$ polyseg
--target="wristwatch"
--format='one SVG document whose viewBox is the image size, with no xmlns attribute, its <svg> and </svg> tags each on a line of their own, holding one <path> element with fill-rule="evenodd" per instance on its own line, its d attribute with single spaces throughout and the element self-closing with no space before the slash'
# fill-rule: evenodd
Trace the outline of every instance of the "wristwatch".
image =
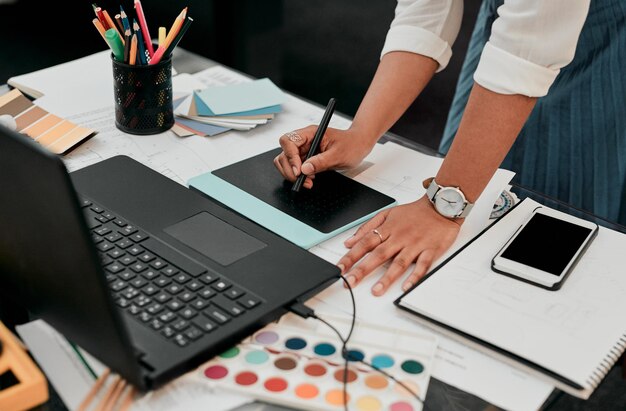
<svg viewBox="0 0 626 411">
<path fill-rule="evenodd" d="M 474 204 L 468 202 L 463 193 L 458 187 L 444 187 L 437 184 L 434 178 L 431 178 L 424 181 L 424 185 L 427 190 L 426 195 L 431 202 L 438 213 L 447 218 L 466 218 L 473 207 Z"/>
</svg>

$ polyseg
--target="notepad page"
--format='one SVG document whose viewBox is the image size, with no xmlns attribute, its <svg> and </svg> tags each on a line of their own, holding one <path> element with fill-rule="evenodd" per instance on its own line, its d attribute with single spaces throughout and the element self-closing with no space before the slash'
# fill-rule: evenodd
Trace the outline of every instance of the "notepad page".
<svg viewBox="0 0 626 411">
<path fill-rule="evenodd" d="M 471 245 L 401 300 L 403 306 L 534 362 L 587 388 L 592 388 L 601 375 L 598 366 L 606 359 L 612 364 L 616 345 L 626 332 L 626 270 L 624 262 L 626 235 L 600 227 L 599 233 L 560 290 L 550 291 L 495 273 L 490 268 L 491 259 L 539 204 L 527 199 Z"/>
</svg>

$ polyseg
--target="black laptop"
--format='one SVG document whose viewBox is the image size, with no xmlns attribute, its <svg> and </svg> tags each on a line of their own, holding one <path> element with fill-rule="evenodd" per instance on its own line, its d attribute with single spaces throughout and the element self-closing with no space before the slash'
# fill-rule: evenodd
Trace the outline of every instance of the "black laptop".
<svg viewBox="0 0 626 411">
<path fill-rule="evenodd" d="M 36 316 L 41 317 L 72 341 L 82 347 L 140 389 L 153 389 L 229 348 L 259 328 L 283 315 L 291 304 L 308 298 L 334 282 L 340 276 L 337 268 L 228 209 L 178 184 L 126 156 L 118 156 L 68 174 L 61 160 L 25 137 L 0 127 L 0 298 L 25 306 Z"/>
</svg>

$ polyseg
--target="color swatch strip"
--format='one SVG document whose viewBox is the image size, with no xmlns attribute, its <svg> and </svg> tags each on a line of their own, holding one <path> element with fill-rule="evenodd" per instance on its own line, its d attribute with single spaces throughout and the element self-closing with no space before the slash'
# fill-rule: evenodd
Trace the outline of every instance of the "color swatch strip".
<svg viewBox="0 0 626 411">
<path fill-rule="evenodd" d="M 423 405 L 414 396 L 425 397 L 430 375 L 430 367 L 436 345 L 433 340 L 414 338 L 413 343 L 416 350 L 404 350 L 397 347 L 376 345 L 359 339 L 350 344 L 349 350 L 345 356 L 341 352 L 341 344 L 330 336 L 306 330 L 287 327 L 281 324 L 268 326 L 237 346 L 230 349 L 200 368 L 199 376 L 210 384 L 249 395 L 262 400 L 301 409 L 324 410 L 342 410 L 345 401 L 351 410 L 364 411 L 420 411 Z M 401 384 L 357 361 L 364 360 L 394 376 Z M 344 377 L 347 381 L 347 395 L 344 399 L 343 386 Z M 344 358 L 349 358 L 349 366 L 346 373 L 344 367 Z"/>
<path fill-rule="evenodd" d="M 50 151 L 56 154 L 65 154 L 79 144 L 96 134 L 95 131 L 75 124 L 50 113 L 36 105 L 22 94 L 19 90 L 15 89 L 1 96 L 0 97 L 0 115 L 9 115 L 15 118 L 17 126 L 17 131 L 28 136 L 39 143 Z"/>
</svg>

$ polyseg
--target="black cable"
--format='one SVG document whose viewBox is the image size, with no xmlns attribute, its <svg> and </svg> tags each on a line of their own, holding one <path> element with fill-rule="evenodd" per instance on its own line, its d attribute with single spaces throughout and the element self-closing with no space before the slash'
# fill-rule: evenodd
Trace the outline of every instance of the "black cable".
<svg viewBox="0 0 626 411">
<path fill-rule="evenodd" d="M 358 360 L 351 358 L 348 352 L 347 345 L 354 331 L 356 320 L 356 304 L 354 294 L 352 288 L 346 278 L 342 275 L 340 275 L 350 294 L 352 305 L 352 318 L 348 336 L 344 338 L 337 328 L 322 318 L 317 316 L 313 310 L 301 303 L 297 303 L 289 307 L 290 310 L 303 318 L 313 318 L 321 322 L 331 329 L 336 334 L 342 343 L 342 347 L 341 351 L 344 358 L 343 389 L 343 394 L 344 410 L 348 411 L 347 390 L 348 364 L 350 360 L 354 360 L 363 364 L 380 373 L 402 387 L 424 406 L 423 400 L 413 390 L 390 374 L 376 366 L 363 360 Z"/>
</svg>

